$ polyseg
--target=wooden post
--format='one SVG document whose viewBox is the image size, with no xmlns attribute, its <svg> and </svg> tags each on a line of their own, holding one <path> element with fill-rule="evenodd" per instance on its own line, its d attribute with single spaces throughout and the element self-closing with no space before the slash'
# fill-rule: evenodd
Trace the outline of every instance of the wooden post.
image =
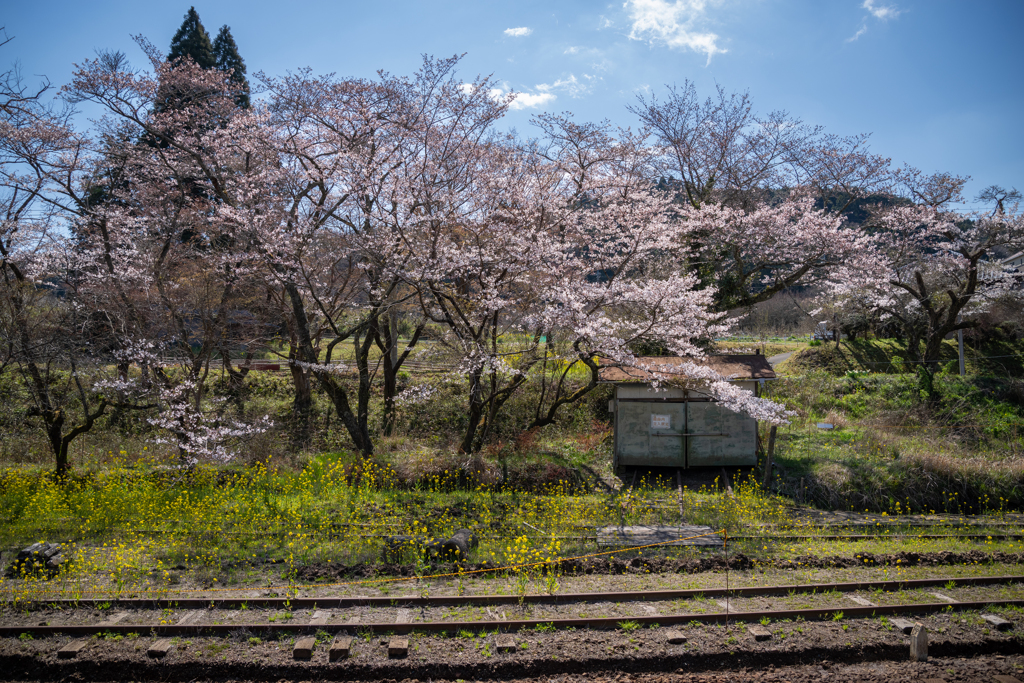
<svg viewBox="0 0 1024 683">
<path fill-rule="evenodd" d="M 916 623 L 912 631 L 910 638 L 910 661 L 927 661 L 928 655 L 928 646 L 927 629 L 920 623 Z"/>
<path fill-rule="evenodd" d="M 676 475 L 677 483 L 677 490 L 678 506 L 680 517 L 680 525 L 682 525 L 684 521 L 683 493 L 681 469 L 677 469 Z"/>
<path fill-rule="evenodd" d="M 770 494 L 771 486 L 772 463 L 777 431 L 777 425 L 772 425 L 769 436 L 764 475 L 764 487 Z"/>
</svg>

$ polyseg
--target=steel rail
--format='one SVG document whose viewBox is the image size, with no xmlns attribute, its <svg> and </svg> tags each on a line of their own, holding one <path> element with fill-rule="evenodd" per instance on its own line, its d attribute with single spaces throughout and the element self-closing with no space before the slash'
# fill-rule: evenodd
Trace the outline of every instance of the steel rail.
<svg viewBox="0 0 1024 683">
<path fill-rule="evenodd" d="M 945 534 L 881 533 L 883 534 L 837 535 L 799 535 L 757 536 L 745 535 L 729 536 L 729 542 L 759 542 L 770 541 L 777 542 L 800 541 L 853 542 L 935 540 L 995 541 L 1024 540 L 1024 534 Z M 548 540 L 553 539 L 596 543 L 599 537 L 591 535 L 545 535 L 525 535 L 530 539 Z M 270 537 L 286 537 L 286 532 L 268 532 L 256 534 L 244 534 L 240 532 L 224 532 L 217 535 L 229 537 L 244 536 L 265 538 Z M 367 534 L 361 533 L 353 535 L 362 538 L 385 539 L 395 534 Z M 17 551 L 24 548 L 24 544 L 0 547 L 0 551 Z M 275 558 L 261 561 L 264 564 L 282 564 L 285 560 Z M 328 533 L 321 537 L 328 540 L 338 538 L 340 534 Z M 172 533 L 159 530 L 139 530 L 147 534 Z M 486 535 L 478 537 L 484 540 L 492 540 L 504 537 Z M 675 548 L 684 546 L 666 544 L 666 548 Z M 623 546 L 624 553 L 629 551 L 629 547 Z M 615 547 L 605 545 L 601 547 Z"/>
<path fill-rule="evenodd" d="M 830 535 L 756 536 L 730 536 L 729 541 L 770 541 L 805 540 L 836 541 L 904 540 L 1013 540 L 1024 539 L 1024 534 L 971 534 L 967 535 L 947 534 L 929 534 L 894 533 L 890 534 Z"/>
<path fill-rule="evenodd" d="M 936 613 L 940 612 L 980 610 L 992 607 L 1024 607 L 1024 600 L 990 600 L 950 603 L 930 603 L 767 611 L 690 614 L 686 613 L 622 617 L 598 617 L 590 618 L 501 620 L 444 622 L 388 622 L 352 624 L 341 623 L 317 625 L 292 623 L 202 624 L 184 624 L 45 625 L 0 626 L 0 637 L 15 637 L 25 633 L 42 637 L 56 635 L 84 636 L 109 633 L 113 635 L 135 633 L 162 637 L 194 635 L 228 635 L 240 632 L 263 633 L 312 633 L 322 631 L 330 634 L 355 632 L 407 634 L 413 632 L 440 633 L 480 630 L 512 631 L 541 628 L 565 629 L 570 628 L 613 629 L 626 621 L 644 625 L 671 625 L 691 623 L 757 622 L 766 617 L 772 620 L 801 619 L 806 621 L 833 620 L 839 612 L 843 618 L 867 618 L 890 615 Z"/>
<path fill-rule="evenodd" d="M 30 607 L 73 609 L 95 609 L 102 605 L 112 608 L 234 609 L 260 607 L 300 609 L 305 608 L 321 609 L 358 607 L 507 605 L 512 604 L 564 604 L 588 602 L 654 602 L 702 597 L 749 597 L 805 593 L 848 592 L 870 590 L 895 591 L 947 586 L 964 587 L 1024 583 L 1024 575 L 960 577 L 783 585 L 641 591 L 625 591 L 549 594 L 505 595 L 425 596 L 419 595 L 397 596 L 300 597 L 155 598 L 56 599 L 18 600 L 19 609 Z"/>
</svg>

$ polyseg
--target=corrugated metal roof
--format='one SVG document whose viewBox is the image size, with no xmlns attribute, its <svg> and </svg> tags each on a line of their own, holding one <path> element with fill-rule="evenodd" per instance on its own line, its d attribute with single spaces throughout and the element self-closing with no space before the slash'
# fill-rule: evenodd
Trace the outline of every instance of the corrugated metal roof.
<svg viewBox="0 0 1024 683">
<path fill-rule="evenodd" d="M 678 365 L 687 362 L 709 367 L 728 379 L 775 379 L 776 375 L 765 356 L 759 355 L 710 355 L 701 359 L 674 357 L 641 357 L 641 360 L 660 365 Z M 651 381 L 652 374 L 638 369 L 603 365 L 608 359 L 600 359 L 599 382 L 628 383 L 633 382 L 642 383 Z M 664 379 L 669 379 L 674 376 L 667 373 L 658 373 Z"/>
</svg>

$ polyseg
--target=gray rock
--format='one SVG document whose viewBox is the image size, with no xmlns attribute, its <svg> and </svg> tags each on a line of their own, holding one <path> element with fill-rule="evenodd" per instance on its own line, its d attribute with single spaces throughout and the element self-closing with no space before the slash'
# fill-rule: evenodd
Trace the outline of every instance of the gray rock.
<svg viewBox="0 0 1024 683">
<path fill-rule="evenodd" d="M 61 554 L 62 548 L 61 544 L 42 542 L 38 542 L 20 551 L 6 571 L 7 577 L 15 577 L 24 574 L 30 574 L 44 572 L 51 576 L 56 573 L 66 558 Z"/>
</svg>

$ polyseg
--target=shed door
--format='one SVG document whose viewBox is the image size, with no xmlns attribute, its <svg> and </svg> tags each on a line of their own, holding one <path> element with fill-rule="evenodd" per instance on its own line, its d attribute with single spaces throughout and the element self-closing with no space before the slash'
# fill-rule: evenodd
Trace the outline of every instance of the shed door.
<svg viewBox="0 0 1024 683">
<path fill-rule="evenodd" d="M 754 466 L 757 461 L 757 425 L 756 420 L 746 415 L 731 411 L 714 402 L 691 402 L 686 404 L 688 441 L 687 465 L 691 467 L 706 466 Z"/>
<path fill-rule="evenodd" d="M 618 464 L 625 466 L 664 467 L 685 467 L 686 403 L 676 403 L 620 401 L 618 405 Z"/>
<path fill-rule="evenodd" d="M 616 447 L 619 465 L 632 466 L 642 466 L 649 447 L 649 429 L 650 411 L 648 403 L 634 402 L 618 402 L 617 413 Z"/>
<path fill-rule="evenodd" d="M 650 455 L 649 462 L 650 466 L 669 467 L 685 467 L 685 448 L 686 414 L 685 403 L 648 403 L 650 411 L 649 425 L 650 429 Z"/>
</svg>

